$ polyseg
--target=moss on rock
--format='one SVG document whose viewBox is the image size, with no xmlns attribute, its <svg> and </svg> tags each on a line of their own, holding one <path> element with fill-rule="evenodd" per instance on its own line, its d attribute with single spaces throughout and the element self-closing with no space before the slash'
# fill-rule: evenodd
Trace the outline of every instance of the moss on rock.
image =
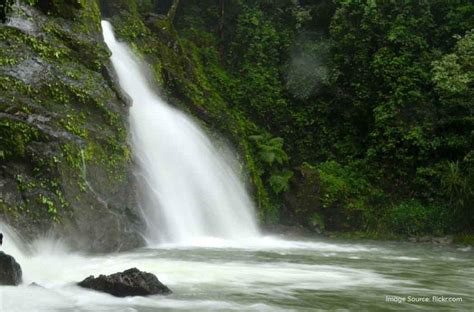
<svg viewBox="0 0 474 312">
<path fill-rule="evenodd" d="M 6 25 L 0 25 L 0 89 L 0 160 L 2 164 L 0 168 L 1 216 L 28 235 L 32 236 L 52 228 L 69 233 L 69 237 L 83 237 L 72 242 L 79 246 L 94 250 L 114 250 L 138 246 L 141 240 L 134 228 L 138 221 L 131 169 L 132 165 L 127 139 L 127 123 L 128 107 L 111 80 L 109 54 L 100 34 L 100 13 L 97 1 L 53 1 L 23 2 L 12 6 Z M 86 239 L 94 244 L 85 243 Z"/>
</svg>

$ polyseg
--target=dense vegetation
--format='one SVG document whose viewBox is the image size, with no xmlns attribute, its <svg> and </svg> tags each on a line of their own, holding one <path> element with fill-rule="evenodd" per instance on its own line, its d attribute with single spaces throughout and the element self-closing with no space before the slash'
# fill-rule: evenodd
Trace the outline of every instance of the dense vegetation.
<svg viewBox="0 0 474 312">
<path fill-rule="evenodd" d="M 312 229 L 405 235 L 472 233 L 474 226 L 474 3 L 468 0 L 446 1 L 256 0 L 156 0 L 114 1 L 100 0 L 102 15 L 111 20 L 119 36 L 128 43 L 152 65 L 152 74 L 165 91 L 171 102 L 191 112 L 207 126 L 231 140 L 243 157 L 263 222 L 270 223 L 298 224 Z M 66 1 L 22 1 L 41 9 L 49 15 L 64 11 L 62 18 L 75 20 L 73 12 L 90 1 L 82 0 L 73 5 Z M 7 141 L 8 147 L 0 155 L 3 160 L 11 153 L 21 153 L 23 144 Z M 8 7 L 1 6 L 0 19 L 8 17 Z M 85 137 L 80 124 L 74 134 Z M 99 72 L 100 65 L 90 64 L 91 71 Z M 27 130 L 16 129 L 19 135 Z"/>
<path fill-rule="evenodd" d="M 338 230 L 385 232 L 413 235 L 429 233 L 438 235 L 472 230 L 474 226 L 474 155 L 473 150 L 474 128 L 474 4 L 470 1 L 307 1 L 301 0 L 259 1 L 253 0 L 225 1 L 190 1 L 182 2 L 178 10 L 175 24 L 181 36 L 197 45 L 211 81 L 224 99 L 259 126 L 265 133 L 252 137 L 259 151 L 257 161 L 270 196 L 276 199 L 280 221 Z"/>
</svg>

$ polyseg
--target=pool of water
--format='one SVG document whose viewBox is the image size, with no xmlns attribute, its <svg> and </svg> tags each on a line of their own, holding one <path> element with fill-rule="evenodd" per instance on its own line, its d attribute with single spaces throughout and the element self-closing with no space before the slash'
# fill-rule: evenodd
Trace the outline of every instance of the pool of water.
<svg viewBox="0 0 474 312">
<path fill-rule="evenodd" d="M 35 242 L 30 252 L 24 252 L 17 246 L 5 246 L 6 251 L 16 257 L 23 269 L 24 283 L 18 287 L 0 287 L 0 311 L 113 311 L 122 312 L 143 311 L 308 311 L 328 310 L 353 311 L 390 311 L 409 310 L 474 311 L 473 299 L 474 289 L 474 251 L 470 248 L 452 247 L 406 243 L 329 240 L 320 238 L 301 238 L 263 237 L 252 241 L 232 242 L 206 238 L 179 245 L 164 245 L 141 249 L 130 252 L 104 255 L 91 255 L 69 252 L 62 243 L 45 239 Z M 80 288 L 74 284 L 90 275 L 115 273 L 133 267 L 156 274 L 160 280 L 174 291 L 172 295 L 164 296 L 116 298 L 109 295 Z M 433 302 L 433 296 L 453 298 L 462 302 Z M 430 302 L 417 302 L 420 298 L 428 298 Z M 33 282 L 42 287 L 28 286 Z M 396 300 L 406 300 L 400 304 Z"/>
</svg>

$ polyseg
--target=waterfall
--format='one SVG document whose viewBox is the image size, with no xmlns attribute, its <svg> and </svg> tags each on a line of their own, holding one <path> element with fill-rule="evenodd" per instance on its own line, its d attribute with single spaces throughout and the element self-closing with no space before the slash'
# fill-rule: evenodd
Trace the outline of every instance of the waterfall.
<svg viewBox="0 0 474 312">
<path fill-rule="evenodd" d="M 147 70 L 132 52 L 126 44 L 116 41 L 111 23 L 103 20 L 102 24 L 104 40 L 112 53 L 111 60 L 119 78 L 120 86 L 131 97 L 133 102 L 130 112 L 130 129 L 133 153 L 139 168 L 138 176 L 142 186 L 140 202 L 144 215 L 144 219 L 147 225 L 146 236 L 151 243 L 184 243 L 203 238 L 218 238 L 236 240 L 243 240 L 259 235 L 253 204 L 235 168 L 235 159 L 231 153 L 220 151 L 191 118 L 165 102 L 154 89 L 152 84 L 147 79 Z"/>
</svg>

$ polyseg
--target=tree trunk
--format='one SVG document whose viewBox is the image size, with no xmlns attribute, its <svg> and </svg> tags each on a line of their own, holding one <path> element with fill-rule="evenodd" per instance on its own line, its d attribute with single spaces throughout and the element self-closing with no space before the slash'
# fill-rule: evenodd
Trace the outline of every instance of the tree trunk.
<svg viewBox="0 0 474 312">
<path fill-rule="evenodd" d="M 175 17 L 180 0 L 173 0 L 172 4 L 167 14 L 167 17 L 170 22 L 171 23 L 172 23 Z"/>
<path fill-rule="evenodd" d="M 220 40 L 219 47 L 221 63 L 224 64 L 225 56 L 224 35 L 224 19 L 225 15 L 224 6 L 225 0 L 219 0 L 219 16 L 218 31 Z"/>
</svg>

